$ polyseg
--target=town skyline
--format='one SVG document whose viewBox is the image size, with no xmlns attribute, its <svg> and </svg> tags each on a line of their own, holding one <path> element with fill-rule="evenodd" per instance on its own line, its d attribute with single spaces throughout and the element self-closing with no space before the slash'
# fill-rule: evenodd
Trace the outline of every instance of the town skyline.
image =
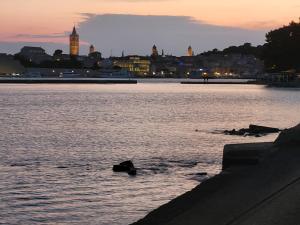
<svg viewBox="0 0 300 225">
<path fill-rule="evenodd" d="M 28 45 L 44 47 L 48 52 L 52 52 L 56 49 L 68 50 L 68 37 L 71 27 L 75 24 L 81 36 L 83 54 L 87 54 L 89 45 L 93 43 L 104 56 L 119 55 L 123 50 L 129 54 L 138 54 L 145 55 L 149 48 L 143 47 L 155 44 L 164 48 L 167 53 L 175 55 L 183 55 L 187 46 L 191 45 L 200 52 L 208 50 L 214 47 L 221 49 L 231 45 L 239 45 L 247 41 L 254 45 L 263 44 L 265 39 L 264 35 L 267 30 L 274 29 L 293 20 L 297 20 L 299 5 L 296 0 L 282 1 L 264 1 L 257 6 L 256 1 L 248 1 L 241 3 L 231 0 L 225 3 L 201 2 L 194 0 L 183 1 L 179 0 L 149 0 L 145 1 L 117 0 L 113 1 L 101 0 L 84 1 L 80 0 L 59 2 L 46 0 L 41 2 L 36 0 L 30 0 L 25 3 L 19 0 L 3 0 L 0 14 L 2 31 L 0 35 L 0 52 L 16 53 L 23 46 Z"/>
</svg>

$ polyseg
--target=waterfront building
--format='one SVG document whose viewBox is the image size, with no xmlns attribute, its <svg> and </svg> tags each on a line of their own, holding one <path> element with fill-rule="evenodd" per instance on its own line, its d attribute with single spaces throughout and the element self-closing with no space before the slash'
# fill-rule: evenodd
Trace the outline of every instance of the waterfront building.
<svg viewBox="0 0 300 225">
<path fill-rule="evenodd" d="M 264 65 L 263 61 L 259 59 L 252 55 L 244 54 L 233 53 L 231 54 L 225 54 L 227 55 L 219 54 L 213 54 L 205 56 L 197 56 L 202 62 L 203 68 L 208 68 L 212 76 L 221 77 L 229 77 L 252 78 L 256 78 L 256 76 L 262 74 L 264 69 Z"/>
<path fill-rule="evenodd" d="M 151 61 L 151 65 L 150 74 L 151 77 L 163 77 L 174 78 L 178 78 L 177 67 L 178 69 L 178 58 L 174 56 L 170 56 L 166 55 L 163 57 L 159 57 L 156 59 Z"/>
<path fill-rule="evenodd" d="M 113 65 L 116 66 L 121 67 L 119 68 L 125 69 L 135 75 L 140 76 L 146 76 L 149 74 L 150 70 L 150 65 L 151 63 L 149 58 L 148 57 L 134 56 L 126 56 L 128 57 L 117 58 L 113 58 Z"/>
<path fill-rule="evenodd" d="M 70 55 L 73 56 L 78 56 L 79 54 L 79 35 L 78 35 L 75 27 L 74 25 L 73 30 L 70 36 Z"/>
</svg>

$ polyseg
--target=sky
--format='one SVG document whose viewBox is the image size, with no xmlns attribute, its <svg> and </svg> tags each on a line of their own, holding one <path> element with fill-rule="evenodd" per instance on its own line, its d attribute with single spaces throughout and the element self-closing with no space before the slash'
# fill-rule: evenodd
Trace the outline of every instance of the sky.
<svg viewBox="0 0 300 225">
<path fill-rule="evenodd" d="M 43 46 L 51 55 L 56 48 L 60 48 L 68 53 L 68 35 L 75 24 L 80 35 L 81 45 L 81 54 L 87 54 L 89 44 L 94 44 L 97 50 L 101 52 L 106 56 L 113 55 L 120 55 L 123 50 L 128 54 L 149 54 L 153 44 L 157 45 L 159 49 L 174 55 L 186 55 L 187 46 L 191 44 L 196 54 L 213 48 L 224 48 L 230 45 L 236 45 L 249 42 L 255 45 L 264 43 L 266 32 L 298 19 L 300 15 L 300 0 L 212 0 L 208 1 L 196 0 L 62 0 L 1 0 L 0 15 L 0 52 L 16 53 L 24 45 Z"/>
</svg>

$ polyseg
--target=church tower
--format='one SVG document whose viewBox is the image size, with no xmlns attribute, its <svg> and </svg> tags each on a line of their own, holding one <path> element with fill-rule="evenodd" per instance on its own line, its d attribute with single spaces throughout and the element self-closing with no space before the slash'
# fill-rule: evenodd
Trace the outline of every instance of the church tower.
<svg viewBox="0 0 300 225">
<path fill-rule="evenodd" d="M 153 57 L 157 57 L 159 55 L 158 52 L 156 45 L 154 45 L 152 49 L 152 55 Z"/>
<path fill-rule="evenodd" d="M 194 56 L 194 54 L 193 50 L 191 46 L 189 46 L 188 49 L 188 56 Z"/>
<path fill-rule="evenodd" d="M 75 26 L 73 28 L 72 34 L 70 36 L 70 55 L 73 56 L 78 56 L 79 54 L 79 35 L 77 33 Z"/>
<path fill-rule="evenodd" d="M 89 50 L 89 54 L 91 54 L 95 52 L 95 48 L 94 45 L 91 45 Z"/>
</svg>

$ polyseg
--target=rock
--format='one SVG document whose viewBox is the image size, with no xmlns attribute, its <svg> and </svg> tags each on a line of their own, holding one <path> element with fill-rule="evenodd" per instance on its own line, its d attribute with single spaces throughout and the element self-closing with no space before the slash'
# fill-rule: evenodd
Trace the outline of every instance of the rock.
<svg viewBox="0 0 300 225">
<path fill-rule="evenodd" d="M 224 133 L 228 135 L 239 135 L 239 132 L 234 129 L 233 130 L 229 131 L 231 130 L 225 130 Z"/>
<path fill-rule="evenodd" d="M 260 137 L 267 134 L 273 133 L 277 133 L 281 131 L 280 129 L 276 128 L 262 126 L 254 125 L 249 125 L 249 128 L 243 128 L 239 130 L 234 129 L 230 131 L 225 129 L 224 134 L 229 135 L 234 135 L 247 137 L 245 136 L 251 136 Z"/>
<path fill-rule="evenodd" d="M 134 168 L 128 171 L 128 173 L 129 175 L 134 176 L 138 173 L 137 172 L 135 168 Z"/>
<path fill-rule="evenodd" d="M 279 136 L 275 141 L 274 144 L 278 146 L 290 146 L 288 147 L 295 146 L 299 146 L 300 144 L 300 124 L 298 124 L 298 125 L 292 128 L 282 131 Z"/>
<path fill-rule="evenodd" d="M 134 168 L 134 163 L 133 165 L 132 161 L 127 161 L 120 163 L 120 166 L 131 168 Z"/>
<path fill-rule="evenodd" d="M 275 133 L 277 133 L 281 131 L 280 129 L 276 128 L 269 127 L 263 126 L 253 125 L 249 125 L 249 130 L 251 133 L 260 134 Z"/>
<path fill-rule="evenodd" d="M 273 151 L 273 143 L 271 142 L 267 142 L 263 143 L 257 143 L 235 144 L 229 144 L 224 146 L 223 156 L 222 169 L 223 170 L 233 166 L 245 166 L 254 165 L 258 164 L 264 160 L 264 158 L 271 154 Z"/>
<path fill-rule="evenodd" d="M 196 174 L 198 176 L 207 176 L 209 174 L 205 172 L 201 172 Z"/>
<path fill-rule="evenodd" d="M 123 162 L 118 165 L 114 165 L 113 167 L 113 171 L 116 172 L 126 172 L 130 175 L 136 175 L 136 168 L 135 168 L 133 163 L 131 162 L 133 161 L 125 161 Z"/>
</svg>

